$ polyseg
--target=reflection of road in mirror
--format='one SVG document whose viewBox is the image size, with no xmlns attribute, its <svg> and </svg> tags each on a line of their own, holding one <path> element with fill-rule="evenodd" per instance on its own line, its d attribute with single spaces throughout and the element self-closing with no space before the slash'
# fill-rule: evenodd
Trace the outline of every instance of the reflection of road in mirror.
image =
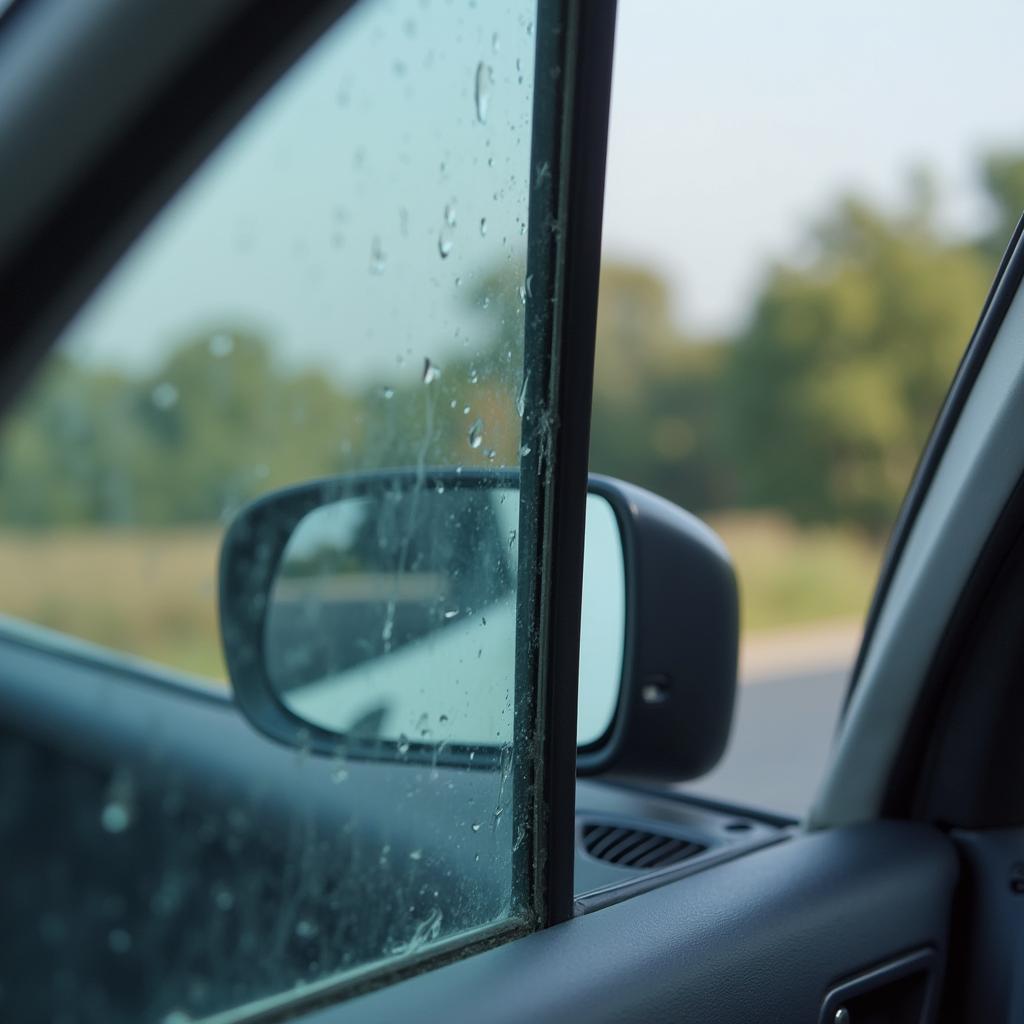
<svg viewBox="0 0 1024 1024">
<path fill-rule="evenodd" d="M 423 486 L 384 476 L 364 493 L 325 504 L 303 517 L 287 542 L 273 585 L 264 632 L 264 649 L 269 679 L 287 707 L 308 722 L 341 734 L 396 741 L 496 745 L 512 741 L 515 650 L 518 490 L 488 481 L 468 486 Z"/>
</svg>

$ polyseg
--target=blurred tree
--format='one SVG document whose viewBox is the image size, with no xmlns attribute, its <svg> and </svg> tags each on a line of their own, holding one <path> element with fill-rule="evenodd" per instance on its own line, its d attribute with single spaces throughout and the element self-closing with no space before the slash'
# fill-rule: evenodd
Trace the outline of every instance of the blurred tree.
<svg viewBox="0 0 1024 1024">
<path fill-rule="evenodd" d="M 806 267 L 776 266 L 769 272 L 750 324 L 732 349 L 729 371 L 733 454 L 740 468 L 740 497 L 744 504 L 782 508 L 802 520 L 848 520 L 878 533 L 890 526 L 921 449 L 976 320 L 988 285 L 988 264 L 972 246 L 949 244 L 938 232 L 927 204 L 914 203 L 908 213 L 890 216 L 860 200 L 849 199 L 819 228 L 815 255 Z"/>
<path fill-rule="evenodd" d="M 591 445 L 591 469 L 637 482 L 696 512 L 729 504 L 733 495 L 732 470 L 722 447 L 723 404 L 722 371 L 727 348 L 720 344 L 695 341 L 684 336 L 673 323 L 667 283 L 649 269 L 605 261 L 601 274 Z"/>
<path fill-rule="evenodd" d="M 1017 152 L 1003 151 L 990 154 L 983 159 L 981 168 L 982 182 L 992 204 L 995 215 L 993 226 L 981 238 L 980 247 L 994 263 L 1001 257 L 1024 210 L 1024 156 Z"/>
</svg>

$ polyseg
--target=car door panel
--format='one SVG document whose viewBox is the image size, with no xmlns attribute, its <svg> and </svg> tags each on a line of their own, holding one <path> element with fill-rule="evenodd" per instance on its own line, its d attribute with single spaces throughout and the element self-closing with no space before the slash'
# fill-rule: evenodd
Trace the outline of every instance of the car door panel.
<svg viewBox="0 0 1024 1024">
<path fill-rule="evenodd" d="M 440 970 L 304 1018 L 310 1024 L 358 1021 L 368 1024 L 419 1017 L 450 1022 L 561 1021 L 627 1022 L 698 1021 L 708 1023 L 817 1021 L 828 993 L 837 985 L 910 952 L 929 949 L 935 953 L 933 985 L 940 981 L 959 863 L 952 843 L 932 827 L 908 823 L 880 822 L 798 837 Z"/>
</svg>

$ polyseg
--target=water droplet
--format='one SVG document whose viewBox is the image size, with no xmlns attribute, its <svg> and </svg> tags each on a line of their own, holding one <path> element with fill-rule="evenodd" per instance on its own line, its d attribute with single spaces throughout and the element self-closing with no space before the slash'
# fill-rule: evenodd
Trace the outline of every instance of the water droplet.
<svg viewBox="0 0 1024 1024">
<path fill-rule="evenodd" d="M 495 32 L 492 36 L 491 44 L 493 53 L 499 52 L 500 48 L 500 39 L 498 33 Z"/>
<path fill-rule="evenodd" d="M 394 397 L 395 392 L 393 388 L 388 386 L 380 388 L 379 392 L 378 392 L 381 398 L 388 400 Z"/>
<path fill-rule="evenodd" d="M 235 344 L 234 338 L 230 334 L 223 332 L 219 332 L 211 336 L 208 347 L 211 355 L 215 358 L 224 358 L 233 352 Z"/>
<path fill-rule="evenodd" d="M 295 932 L 296 936 L 302 939 L 310 939 L 316 936 L 319 930 L 315 922 L 311 920 L 303 918 L 298 921 L 295 928 Z"/>
<path fill-rule="evenodd" d="M 419 849 L 415 849 L 409 853 L 409 859 L 415 861 L 420 861 L 422 858 L 422 851 Z"/>
<path fill-rule="evenodd" d="M 479 371 L 475 367 L 471 367 L 468 374 L 468 379 L 471 384 L 476 384 L 479 380 Z"/>
<path fill-rule="evenodd" d="M 475 833 L 479 832 L 482 826 L 478 823 L 473 823 L 471 826 L 471 830 Z"/>
<path fill-rule="evenodd" d="M 519 297 L 521 305 L 525 305 L 527 296 L 525 286 L 521 285 L 518 290 Z"/>
<path fill-rule="evenodd" d="M 477 118 L 480 123 L 486 123 L 489 109 L 491 87 L 493 83 L 493 71 L 485 62 L 480 62 L 477 67 L 475 78 L 475 99 Z"/>
<path fill-rule="evenodd" d="M 509 551 L 513 548 L 515 544 L 517 535 L 517 531 L 514 529 L 510 531 L 508 543 Z"/>
<path fill-rule="evenodd" d="M 387 257 L 382 247 L 379 237 L 374 237 L 371 244 L 370 261 L 370 269 L 371 273 L 378 275 L 382 274 L 386 267 Z"/>
<path fill-rule="evenodd" d="M 444 611 L 443 616 L 445 620 L 450 620 L 455 618 L 459 615 L 458 609 L 450 609 Z"/>
<path fill-rule="evenodd" d="M 151 399 L 154 405 L 159 409 L 165 411 L 174 407 L 177 403 L 179 399 L 179 392 L 176 386 L 170 382 L 166 381 L 157 385 L 151 392 Z"/>
<path fill-rule="evenodd" d="M 441 369 L 428 358 L 424 358 L 424 365 L 422 377 L 424 383 L 429 384 L 438 379 L 441 375 Z"/>
<path fill-rule="evenodd" d="M 494 449 L 487 449 L 484 453 L 487 459 L 493 461 L 496 457 L 497 453 Z"/>
<path fill-rule="evenodd" d="M 131 950 L 133 943 L 131 934 L 126 930 L 122 928 L 115 928 L 110 931 L 108 935 L 108 944 L 111 951 L 119 955 L 127 953 Z"/>
<path fill-rule="evenodd" d="M 471 410 L 471 406 L 467 405 L 463 407 L 463 415 L 468 415 Z"/>
<path fill-rule="evenodd" d="M 227 912 L 235 905 L 235 898 L 233 893 L 228 886 L 223 883 L 216 883 L 212 889 L 214 902 L 218 909 Z"/>
<path fill-rule="evenodd" d="M 480 233 L 482 237 L 487 235 L 488 226 L 486 217 L 481 218 L 479 227 Z"/>
<path fill-rule="evenodd" d="M 101 812 L 101 824 L 104 830 L 112 834 L 120 834 L 130 827 L 132 820 L 131 808 L 124 802 L 115 799 L 107 802 Z"/>
<path fill-rule="evenodd" d="M 528 445 L 524 444 L 519 447 L 519 454 L 524 457 L 529 455 L 533 449 Z"/>
<path fill-rule="evenodd" d="M 347 768 L 342 764 L 336 763 L 332 769 L 330 775 L 331 781 L 336 784 L 339 784 L 347 780 L 349 774 Z"/>
<path fill-rule="evenodd" d="M 440 495 L 445 493 L 445 486 L 443 482 L 439 482 L 435 488 L 435 492 Z"/>
<path fill-rule="evenodd" d="M 442 232 L 439 236 L 438 241 L 438 251 L 441 258 L 446 259 L 451 254 L 453 247 L 453 241 Z"/>
<path fill-rule="evenodd" d="M 483 421 L 478 417 L 470 427 L 468 433 L 468 441 L 470 448 L 477 449 L 481 448 L 484 426 Z"/>
<path fill-rule="evenodd" d="M 533 274 L 526 276 L 525 283 L 525 293 L 526 297 L 532 298 L 532 286 Z"/>
<path fill-rule="evenodd" d="M 457 221 L 456 208 L 454 202 L 449 202 L 444 209 L 444 219 L 447 226 L 455 228 Z"/>
<path fill-rule="evenodd" d="M 453 410 L 457 408 L 457 401 L 456 399 L 452 399 L 449 404 L 449 407 Z"/>
<path fill-rule="evenodd" d="M 439 724 L 446 724 L 449 720 L 448 715 L 442 713 L 439 717 Z"/>
<path fill-rule="evenodd" d="M 398 752 L 403 755 L 408 754 L 410 747 L 410 743 L 408 737 L 404 734 L 400 734 L 397 746 Z"/>
<path fill-rule="evenodd" d="M 527 372 L 523 380 L 516 398 L 516 408 L 518 416 L 522 419 L 525 409 L 527 392 L 529 377 L 529 372 Z"/>
</svg>

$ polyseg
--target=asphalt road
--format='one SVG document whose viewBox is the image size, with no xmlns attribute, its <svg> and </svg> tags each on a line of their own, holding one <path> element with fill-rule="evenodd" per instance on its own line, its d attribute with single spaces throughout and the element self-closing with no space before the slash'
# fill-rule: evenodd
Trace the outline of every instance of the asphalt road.
<svg viewBox="0 0 1024 1024">
<path fill-rule="evenodd" d="M 705 778 L 680 786 L 681 790 L 799 817 L 807 810 L 824 772 L 847 679 L 846 669 L 827 668 L 785 676 L 763 679 L 740 686 L 730 743 L 722 762 Z"/>
</svg>

